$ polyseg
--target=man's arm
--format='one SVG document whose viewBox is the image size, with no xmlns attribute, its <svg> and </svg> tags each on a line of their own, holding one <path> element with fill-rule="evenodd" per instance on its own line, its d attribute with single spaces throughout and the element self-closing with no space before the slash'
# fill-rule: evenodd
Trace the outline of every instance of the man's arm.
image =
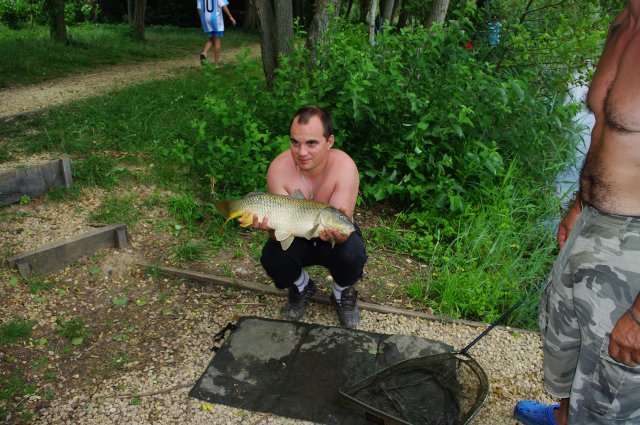
<svg viewBox="0 0 640 425">
<path fill-rule="evenodd" d="M 619 319 L 612 330 L 610 338 L 609 351 L 610 356 L 616 361 L 631 366 L 635 366 L 640 365 L 640 324 L 636 319 L 640 319 L 640 296 L 637 296 L 633 304 Z"/>
<path fill-rule="evenodd" d="M 329 204 L 346 214 L 349 218 L 353 219 L 359 188 L 359 176 L 357 168 L 354 162 L 346 153 L 340 152 L 341 157 L 337 168 L 340 172 L 333 192 L 329 200 Z M 346 242 L 350 235 L 346 235 L 337 230 L 331 229 L 327 229 L 319 234 L 320 239 L 325 240 L 334 240 L 337 245 Z"/>
</svg>

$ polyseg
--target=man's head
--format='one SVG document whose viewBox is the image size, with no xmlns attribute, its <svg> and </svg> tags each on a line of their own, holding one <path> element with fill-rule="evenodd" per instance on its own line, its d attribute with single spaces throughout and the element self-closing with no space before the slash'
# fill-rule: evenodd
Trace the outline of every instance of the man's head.
<svg viewBox="0 0 640 425">
<path fill-rule="evenodd" d="M 312 117 L 318 117 L 322 124 L 324 130 L 322 135 L 327 139 L 333 135 L 333 122 L 330 113 L 324 109 L 311 105 L 301 107 L 295 112 L 291 121 L 290 128 L 294 123 L 307 124 Z"/>
<path fill-rule="evenodd" d="M 313 106 L 305 106 L 297 111 L 291 122 L 290 131 L 291 150 L 292 157 L 297 167 L 303 171 L 311 171 L 315 169 L 325 169 L 328 160 L 330 150 L 334 143 L 333 128 L 331 117 L 328 112 L 320 108 Z"/>
</svg>

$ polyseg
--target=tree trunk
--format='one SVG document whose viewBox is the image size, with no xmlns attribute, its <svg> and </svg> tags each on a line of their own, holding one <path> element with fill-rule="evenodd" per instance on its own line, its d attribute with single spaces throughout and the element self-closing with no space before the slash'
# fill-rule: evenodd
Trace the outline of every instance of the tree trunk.
<svg viewBox="0 0 640 425">
<path fill-rule="evenodd" d="M 67 33 L 64 13 L 65 1 L 63 0 L 47 0 L 45 4 L 49 11 L 50 33 L 52 40 L 56 42 L 60 42 L 65 44 L 69 44 L 69 38 Z"/>
<path fill-rule="evenodd" d="M 370 4 L 369 0 L 360 0 L 359 9 L 359 15 L 360 22 L 364 24 L 368 24 L 367 14 L 370 6 Z"/>
<path fill-rule="evenodd" d="M 443 24 L 446 17 L 447 12 L 449 4 L 449 0 L 434 0 L 434 1 L 430 15 L 425 24 L 428 29 L 434 23 Z"/>
<path fill-rule="evenodd" d="M 394 4 L 394 0 L 385 0 L 384 5 L 384 9 L 381 10 L 381 16 L 384 25 L 389 25 L 391 20 Z"/>
<path fill-rule="evenodd" d="M 344 17 L 344 21 L 347 22 L 349 21 L 349 17 L 352 9 L 353 4 L 353 0 L 349 0 L 349 1 L 346 12 Z"/>
<path fill-rule="evenodd" d="M 134 0 L 127 0 L 127 13 L 128 25 L 131 26 L 132 26 L 134 18 L 134 3 L 133 5 Z"/>
<path fill-rule="evenodd" d="M 255 0 L 244 0 L 244 13 L 243 30 L 252 30 L 258 27 L 258 22 L 256 10 Z"/>
<path fill-rule="evenodd" d="M 284 53 L 288 56 L 291 52 L 291 44 L 293 40 L 293 23 L 292 4 L 291 0 L 274 0 L 275 24 L 275 38 L 277 53 Z"/>
<path fill-rule="evenodd" d="M 377 0 L 371 0 L 371 6 L 369 15 L 368 20 L 369 18 L 369 40 L 372 45 L 375 44 L 375 38 L 376 28 L 375 28 L 377 9 Z"/>
<path fill-rule="evenodd" d="M 396 30 L 399 31 L 407 25 L 408 21 L 409 15 L 406 9 L 406 0 L 401 3 L 400 9 L 400 13 L 398 19 L 397 25 L 396 26 Z"/>
<path fill-rule="evenodd" d="M 400 7 L 402 3 L 402 0 L 396 0 L 393 5 L 390 21 L 390 22 L 394 22 L 397 11 Z"/>
<path fill-rule="evenodd" d="M 261 54 L 264 72 L 268 88 L 271 89 L 275 75 L 277 50 L 274 37 L 275 31 L 275 20 L 271 0 L 256 0 L 256 10 L 260 24 L 261 40 Z"/>
<path fill-rule="evenodd" d="M 141 41 L 145 41 L 145 16 L 146 6 L 147 0 L 135 0 L 135 25 L 133 35 L 134 40 Z"/>
<path fill-rule="evenodd" d="M 314 15 L 311 24 L 306 44 L 306 46 L 311 52 L 312 58 L 315 58 L 315 44 L 322 38 L 326 31 L 333 16 L 338 16 L 340 7 L 340 0 L 316 0 Z"/>
</svg>

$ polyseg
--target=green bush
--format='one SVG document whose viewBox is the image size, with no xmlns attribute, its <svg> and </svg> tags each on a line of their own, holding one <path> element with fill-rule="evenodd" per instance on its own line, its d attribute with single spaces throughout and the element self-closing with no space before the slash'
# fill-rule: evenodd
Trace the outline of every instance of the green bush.
<svg viewBox="0 0 640 425">
<path fill-rule="evenodd" d="M 15 29 L 19 28 L 27 23 L 41 23 L 46 22 L 46 17 L 44 17 L 43 6 L 43 2 L 26 0 L 0 0 L 0 22 L 6 25 L 10 28 Z"/>
<path fill-rule="evenodd" d="M 193 174 L 201 176 L 213 175 L 225 191 L 245 192 L 263 188 L 266 169 L 271 159 L 288 145 L 288 127 L 291 114 L 301 105 L 312 103 L 330 109 L 336 122 L 337 145 L 355 158 L 362 178 L 361 192 L 364 203 L 385 200 L 424 209 L 433 207 L 447 214 L 461 212 L 478 202 L 477 187 L 497 185 L 511 161 L 517 160 L 524 173 L 547 179 L 552 174 L 544 164 L 561 156 L 572 146 L 565 128 L 571 128 L 572 110 L 561 101 L 551 102 L 538 86 L 530 86 L 534 72 L 524 72 L 517 75 L 496 72 L 495 65 L 478 59 L 483 53 L 466 50 L 467 26 L 453 21 L 446 28 L 434 27 L 428 31 L 421 27 L 407 28 L 399 34 L 387 33 L 378 37 L 376 47 L 371 47 L 363 36 L 363 27 L 353 26 L 331 29 L 324 42 L 316 46 L 314 59 L 300 46 L 288 57 L 282 57 L 272 91 L 266 91 L 263 82 L 255 78 L 257 64 L 246 61 L 237 72 L 246 76 L 226 97 L 207 97 L 206 107 L 211 113 L 211 121 L 196 122 L 199 137 L 192 141 L 178 140 L 168 153 L 190 167 Z M 218 84 L 218 76 L 212 75 L 213 85 Z M 298 39 L 293 45 L 304 46 Z"/>
</svg>

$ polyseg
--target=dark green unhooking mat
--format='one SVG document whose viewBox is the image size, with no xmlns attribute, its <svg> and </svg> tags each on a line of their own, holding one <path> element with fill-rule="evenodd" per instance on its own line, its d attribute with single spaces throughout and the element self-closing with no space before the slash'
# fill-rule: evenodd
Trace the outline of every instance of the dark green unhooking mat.
<svg viewBox="0 0 640 425">
<path fill-rule="evenodd" d="M 350 329 L 251 317 L 242 317 L 216 354 L 204 373 L 190 392 L 190 396 L 206 401 L 254 411 L 269 412 L 282 416 L 329 424 L 347 425 L 368 423 L 363 413 L 346 405 L 340 400 L 339 388 L 354 384 L 391 365 L 406 359 L 453 351 L 453 347 L 441 342 L 410 336 L 380 334 Z"/>
</svg>

